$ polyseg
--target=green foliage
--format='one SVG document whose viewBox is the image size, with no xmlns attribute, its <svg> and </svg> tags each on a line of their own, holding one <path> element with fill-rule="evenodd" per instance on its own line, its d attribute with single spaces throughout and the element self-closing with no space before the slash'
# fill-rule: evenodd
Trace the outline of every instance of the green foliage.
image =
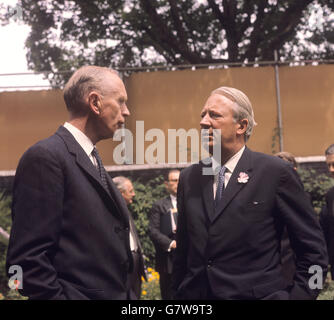
<svg viewBox="0 0 334 320">
<path fill-rule="evenodd" d="M 279 143 L 280 130 L 279 127 L 275 127 L 274 129 L 273 127 L 272 134 L 272 144 L 271 146 L 272 150 L 272 154 L 274 154 L 278 152 L 276 149 L 276 147 L 280 147 L 279 146 L 280 141 Z"/>
<path fill-rule="evenodd" d="M 334 180 L 328 176 L 324 174 L 317 174 L 314 169 L 298 169 L 298 172 L 303 183 L 305 191 L 310 195 L 312 204 L 317 213 L 319 213 L 321 209 L 325 204 L 325 195 L 330 188 L 334 186 Z"/>
<path fill-rule="evenodd" d="M 154 262 L 155 250 L 153 244 L 148 235 L 149 214 L 152 206 L 154 202 L 166 196 L 167 194 L 163 183 L 164 179 L 162 175 L 157 177 L 150 180 L 144 184 L 139 179 L 133 182 L 134 187 L 136 195 L 133 200 L 133 202 L 130 206 L 130 211 L 132 212 L 141 242 L 146 259 L 147 266 L 152 267 L 154 266 Z"/>
<path fill-rule="evenodd" d="M 75 69 L 84 64 L 93 64 L 117 68 L 163 64 L 172 65 L 256 61 L 266 61 L 273 60 L 273 51 L 278 50 L 282 58 L 289 60 L 294 58 L 307 57 L 314 53 L 314 47 L 321 53 L 317 56 L 323 59 L 331 52 L 330 41 L 332 34 L 331 15 L 333 11 L 332 0 L 280 0 L 264 1 L 252 0 L 224 1 L 210 0 L 206 1 L 190 0 L 185 1 L 165 0 L 101 0 L 87 1 L 77 0 L 47 1 L 21 0 L 23 15 L 23 21 L 31 27 L 31 32 L 26 42 L 29 67 L 36 71 L 45 71 L 62 72 Z M 316 41 L 311 35 L 320 36 L 321 45 L 306 47 L 298 36 L 297 31 L 302 32 L 311 44 Z M 68 78 L 69 74 L 59 74 L 49 73 L 49 78 L 53 85 L 58 85 Z M 319 11 L 323 12 L 324 23 L 310 26 L 310 16 Z M 323 47 L 327 47 L 326 51 L 321 51 Z"/>
<path fill-rule="evenodd" d="M 0 236 L 0 273 L 0 292 L 4 297 L 9 290 L 7 285 L 8 281 L 6 273 L 6 266 L 5 268 L 6 261 L 7 241 Z M 11 197 L 6 197 L 0 192 L 0 227 L 9 233 L 11 224 L 11 212 L 10 208 L 11 202 Z"/>
<path fill-rule="evenodd" d="M 4 230 L 8 232 L 10 231 L 11 221 L 11 208 L 10 210 L 11 204 L 11 198 L 7 196 L 0 192 L 0 225 Z"/>
<path fill-rule="evenodd" d="M 333 281 L 330 279 L 330 275 L 328 274 L 326 281 L 324 285 L 324 287 L 321 291 L 317 299 L 318 300 L 334 300 L 334 281 Z"/>
</svg>

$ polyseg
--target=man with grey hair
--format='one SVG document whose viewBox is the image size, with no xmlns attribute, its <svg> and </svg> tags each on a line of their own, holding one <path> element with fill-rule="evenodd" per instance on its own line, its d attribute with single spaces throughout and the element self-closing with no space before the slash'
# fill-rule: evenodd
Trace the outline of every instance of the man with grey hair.
<svg viewBox="0 0 334 320">
<path fill-rule="evenodd" d="M 114 70 L 95 66 L 84 66 L 76 71 L 69 80 L 64 89 L 64 98 L 69 114 L 69 120 L 52 136 L 35 144 L 26 151 L 19 162 L 14 183 L 12 213 L 13 220 L 7 258 L 7 271 L 14 265 L 21 266 L 23 273 L 23 283 L 19 286 L 20 292 L 31 299 L 133 299 L 137 298 L 127 289 L 127 280 L 132 270 L 133 264 L 129 241 L 129 219 L 128 210 L 120 193 L 105 170 L 95 145 L 102 139 L 112 138 L 116 130 L 124 126 L 125 118 L 130 115 L 126 104 L 127 95 L 123 82 Z"/>
<path fill-rule="evenodd" d="M 137 298 L 140 299 L 141 291 L 142 277 L 146 280 L 145 268 L 144 261 L 143 252 L 142 248 L 138 234 L 131 212 L 129 211 L 130 234 L 129 235 L 130 246 L 133 259 L 133 269 L 131 273 L 130 277 L 128 277 L 128 288 L 133 291 Z M 112 179 L 116 186 L 120 192 L 127 206 L 128 206 L 132 203 L 135 196 L 134 188 L 131 180 L 123 176 L 117 176 Z"/>
<path fill-rule="evenodd" d="M 210 152 L 219 148 L 221 155 L 220 160 L 214 152 L 211 161 L 203 161 L 186 168 L 181 172 L 177 195 L 178 215 L 178 226 L 176 236 L 177 246 L 175 250 L 173 269 L 173 281 L 174 299 L 235 299 L 244 300 L 267 299 L 273 300 L 296 299 L 316 299 L 327 273 L 327 254 L 325 242 L 319 223 L 294 169 L 286 162 L 276 157 L 252 151 L 245 146 L 252 132 L 255 123 L 253 110 L 250 101 L 244 93 L 234 88 L 222 87 L 213 91 L 202 109 L 200 125 L 206 132 L 207 147 Z M 280 246 L 282 233 L 286 226 L 297 259 L 293 285 L 289 285 L 283 276 L 280 258 Z M 320 283 L 315 283 L 311 278 L 314 274 L 308 271 L 316 265 Z M 215 129 L 220 133 L 220 139 L 216 139 Z"/>
<path fill-rule="evenodd" d="M 332 280 L 334 280 L 334 186 L 325 194 L 325 205 L 322 209 L 320 213 L 320 223 L 322 227 L 325 237 L 327 245 L 329 259 L 329 263 L 331 267 L 330 270 Z M 326 162 L 329 173 L 333 179 L 334 177 L 334 144 L 331 144 L 325 151 Z"/>
</svg>

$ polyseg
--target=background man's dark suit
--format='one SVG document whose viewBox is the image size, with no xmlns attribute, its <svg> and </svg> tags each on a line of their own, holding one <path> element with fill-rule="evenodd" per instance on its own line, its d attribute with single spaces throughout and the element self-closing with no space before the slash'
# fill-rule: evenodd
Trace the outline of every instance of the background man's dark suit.
<svg viewBox="0 0 334 320">
<path fill-rule="evenodd" d="M 23 269 L 23 288 L 22 293 L 36 299 L 127 299 L 126 282 L 129 270 L 133 267 L 129 243 L 129 220 L 126 205 L 121 195 L 109 177 L 107 181 L 110 189 L 110 195 L 103 186 L 98 172 L 84 151 L 66 128 L 60 127 L 56 134 L 34 145 L 23 155 L 18 166 L 14 184 L 13 208 L 13 222 L 7 260 L 7 271 L 10 265 L 20 265 Z"/>
<path fill-rule="evenodd" d="M 169 247 L 172 240 L 175 240 L 175 233 L 173 233 L 171 221 L 171 215 L 170 210 L 173 208 L 170 196 L 165 198 L 158 201 L 152 206 L 150 219 L 149 230 L 149 234 L 151 239 L 154 244 L 156 252 L 156 269 L 159 273 L 160 277 L 162 299 L 171 299 L 171 284 L 172 262 L 172 257 L 173 251 L 168 252 Z"/>
<path fill-rule="evenodd" d="M 212 295 L 220 299 L 311 299 L 317 295 L 318 290 L 310 290 L 308 283 L 310 276 L 308 270 L 311 265 L 322 266 L 324 278 L 327 271 L 327 256 L 325 242 L 318 221 L 307 197 L 301 186 L 295 171 L 284 161 L 264 154 L 253 152 L 246 148 L 235 169 L 223 194 L 218 213 L 214 215 L 213 175 L 202 175 L 203 163 L 197 164 L 182 170 L 178 190 L 178 219 L 177 244 L 173 268 L 173 289 L 176 293 L 174 298 L 187 299 L 204 299 Z M 281 273 L 280 256 L 280 241 L 284 225 L 286 225 L 290 236 L 291 245 L 297 255 L 297 268 L 293 287 L 289 289 Z M 238 177 L 241 172 L 248 174 L 249 178 L 248 183 L 238 183 Z"/>
<path fill-rule="evenodd" d="M 327 245 L 329 259 L 329 263 L 331 266 L 330 270 L 331 272 L 331 277 L 333 281 L 334 279 L 334 187 L 327 192 L 327 193 L 325 197 L 326 203 L 326 204 L 320 214 L 320 223 L 322 227 L 325 237 Z"/>
</svg>

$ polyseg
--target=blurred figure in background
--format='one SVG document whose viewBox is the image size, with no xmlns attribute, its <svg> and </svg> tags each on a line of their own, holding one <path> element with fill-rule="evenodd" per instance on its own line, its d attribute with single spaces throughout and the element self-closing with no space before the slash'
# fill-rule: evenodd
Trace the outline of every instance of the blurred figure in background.
<svg viewBox="0 0 334 320">
<path fill-rule="evenodd" d="M 297 170 L 298 165 L 294 157 L 291 153 L 285 151 L 279 152 L 274 155 L 288 162 L 290 162 L 294 169 Z"/>
<path fill-rule="evenodd" d="M 281 260 L 283 276 L 287 279 L 289 284 L 293 284 L 293 280 L 296 269 L 296 258 L 294 253 L 291 247 L 290 242 L 288 235 L 287 229 L 285 227 L 282 235 L 281 246 Z M 274 155 L 291 164 L 296 171 L 298 166 L 294 157 L 291 153 L 284 151 L 274 154 Z"/>
<path fill-rule="evenodd" d="M 156 252 L 156 269 L 159 273 L 160 277 L 160 287 L 161 295 L 163 300 L 168 300 L 172 299 L 171 284 L 172 262 L 173 251 L 176 249 L 176 241 L 175 237 L 177 225 L 177 202 L 176 197 L 180 171 L 178 170 L 170 170 L 167 175 L 165 182 L 165 186 L 169 196 L 156 202 L 152 207 L 149 226 L 149 234 L 151 239 L 154 244 Z"/>
<path fill-rule="evenodd" d="M 334 200 L 334 186 L 326 193 L 325 198 L 326 203 L 325 205 L 320 213 L 320 223 L 322 227 L 325 237 L 327 245 L 329 259 L 329 263 L 331 267 L 330 270 L 332 280 L 334 280 L 334 231 L 334 208 L 333 204 Z M 334 177 L 334 143 L 326 149 L 325 154 L 327 167 L 330 174 L 333 179 Z"/>
<path fill-rule="evenodd" d="M 133 271 L 128 279 L 128 288 L 131 288 L 134 293 L 138 299 L 140 299 L 141 293 L 141 279 L 142 275 L 146 280 L 144 260 L 142 249 L 132 215 L 129 210 L 130 232 L 130 246 L 134 264 Z M 133 197 L 136 195 L 131 180 L 123 176 L 117 176 L 112 179 L 118 189 L 122 195 L 125 201 L 127 206 L 133 202 Z"/>
</svg>

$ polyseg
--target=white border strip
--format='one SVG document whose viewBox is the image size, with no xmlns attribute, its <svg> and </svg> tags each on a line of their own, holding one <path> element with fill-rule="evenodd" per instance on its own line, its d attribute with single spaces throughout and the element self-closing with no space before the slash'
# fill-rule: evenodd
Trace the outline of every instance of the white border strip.
<svg viewBox="0 0 334 320">
<path fill-rule="evenodd" d="M 295 158 L 298 164 L 299 163 L 304 163 L 321 162 L 325 162 L 326 158 L 325 156 L 310 156 L 306 157 L 295 157 Z"/>
<path fill-rule="evenodd" d="M 119 171 L 134 171 L 139 170 L 158 169 L 168 169 L 179 168 L 183 168 L 187 167 L 191 165 L 191 163 L 185 163 L 173 164 L 163 163 L 161 164 L 157 164 L 149 165 L 151 164 L 133 165 L 123 165 L 105 166 L 105 168 L 108 172 Z"/>
<path fill-rule="evenodd" d="M 0 171 L 0 177 L 2 176 L 6 177 L 7 176 L 15 176 L 16 171 L 15 170 L 11 170 L 9 171 Z"/>
</svg>

